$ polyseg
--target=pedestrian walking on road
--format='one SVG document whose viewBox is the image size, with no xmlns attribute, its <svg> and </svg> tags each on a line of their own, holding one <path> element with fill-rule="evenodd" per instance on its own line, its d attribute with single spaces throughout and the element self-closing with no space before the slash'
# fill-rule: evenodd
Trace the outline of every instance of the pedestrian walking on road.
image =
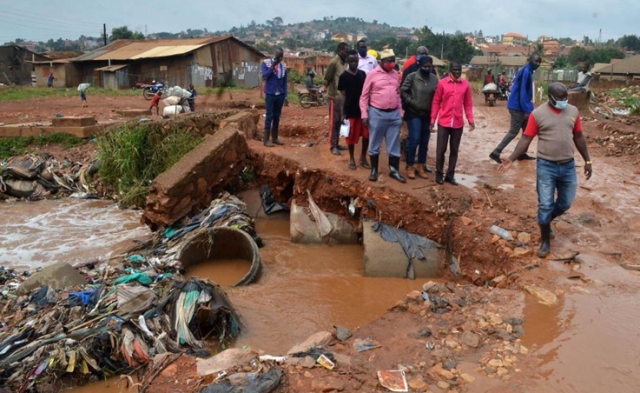
<svg viewBox="0 0 640 393">
<path fill-rule="evenodd" d="M 462 71 L 461 64 L 456 61 L 452 61 L 449 76 L 440 80 L 434 97 L 431 112 L 431 129 L 435 128 L 436 120 L 438 125 L 437 132 L 436 175 L 436 182 L 442 185 L 445 181 L 453 185 L 459 185 L 455 179 L 455 171 L 460 143 L 462 137 L 464 124 L 463 111 L 469 123 L 469 131 L 473 131 L 475 127 L 473 115 L 472 93 L 468 81 L 461 78 Z M 449 160 L 446 176 L 444 176 L 444 162 L 448 144 L 450 145 Z"/>
<path fill-rule="evenodd" d="M 381 145 L 384 139 L 389 159 L 389 167 L 390 177 L 403 183 L 407 180 L 399 173 L 400 151 L 400 131 L 402 123 L 401 114 L 401 104 L 399 82 L 399 74 L 395 69 L 395 55 L 392 49 L 387 49 L 380 52 L 381 64 L 367 75 L 360 102 L 360 108 L 364 126 L 369 128 L 370 134 L 369 152 L 371 163 L 370 181 L 378 181 L 378 164 Z"/>
<path fill-rule="evenodd" d="M 81 95 L 82 108 L 83 107 L 88 107 L 88 104 L 86 94 L 86 90 L 82 90 L 80 95 Z"/>
<path fill-rule="evenodd" d="M 357 51 L 353 50 L 348 53 L 347 60 L 348 68 L 340 75 L 338 89 L 341 93 L 344 104 L 343 114 L 344 118 L 348 120 L 350 125 L 349 134 L 346 140 L 350 158 L 349 165 L 349 169 L 353 170 L 357 169 L 354 153 L 356 145 L 362 137 L 362 148 L 359 163 L 363 168 L 370 169 L 371 167 L 367 161 L 366 156 L 369 144 L 369 129 L 363 125 L 360 107 L 360 100 L 366 78 L 366 74 L 363 70 L 359 69 L 359 55 Z"/>
<path fill-rule="evenodd" d="M 414 180 L 417 173 L 420 178 L 428 178 L 427 174 L 432 172 L 426 163 L 430 133 L 431 108 L 436 90 L 439 82 L 437 76 L 432 74 L 433 62 L 432 58 L 428 56 L 420 57 L 418 71 L 408 75 L 401 87 L 401 93 L 403 105 L 405 112 L 404 118 L 407 123 L 409 131 L 406 146 L 406 161 L 407 177 Z M 415 165 L 416 148 L 418 152 L 418 163 Z"/>
<path fill-rule="evenodd" d="M 347 147 L 339 145 L 339 133 L 341 124 L 343 117 L 342 112 L 344 105 L 342 97 L 338 91 L 338 87 L 339 79 L 342 74 L 347 68 L 346 60 L 350 49 L 349 45 L 344 42 L 340 42 L 337 47 L 336 56 L 330 62 L 327 67 L 324 77 L 324 86 L 327 91 L 327 95 L 329 99 L 329 141 L 331 153 L 335 155 L 341 155 L 340 150 L 346 150 Z"/>
<path fill-rule="evenodd" d="M 574 144 L 585 161 L 584 172 L 587 180 L 592 176 L 592 163 L 589 157 L 586 141 L 583 135 L 579 112 L 576 107 L 568 104 L 568 90 L 562 83 L 556 82 L 549 87 L 548 102 L 535 109 L 531 115 L 525 131 L 511 156 L 503 161 L 499 168 L 502 173 L 506 172 L 520 155 L 527 150 L 534 137 L 538 135 L 537 156 L 536 187 L 538 198 L 538 208 L 537 219 L 540 227 L 541 241 L 538 257 L 546 257 L 550 252 L 550 240 L 554 237 L 551 227 L 551 222 L 557 217 L 565 213 L 571 206 L 576 194 L 578 184 L 574 156 Z"/>
<path fill-rule="evenodd" d="M 499 144 L 490 154 L 490 158 L 498 163 L 502 163 L 500 155 L 504 149 L 517 135 L 520 129 L 525 130 L 530 113 L 534 110 L 533 95 L 533 73 L 540 65 L 542 61 L 541 56 L 537 53 L 533 53 L 529 58 L 528 64 L 519 70 L 512 82 L 512 89 L 508 101 L 507 107 L 511 117 L 510 129 Z M 535 158 L 528 155 L 526 151 L 516 159 L 520 160 L 533 160 Z"/>
<path fill-rule="evenodd" d="M 47 87 L 49 87 L 49 88 L 53 86 L 53 83 L 55 79 L 53 73 L 54 72 L 50 72 L 50 74 L 48 78 Z"/>
<path fill-rule="evenodd" d="M 277 48 L 274 53 L 274 57 L 267 59 L 262 62 L 262 76 L 265 83 L 264 90 L 265 94 L 266 112 L 264 135 L 263 142 L 264 146 L 271 147 L 275 145 L 285 145 L 278 139 L 279 125 L 282 109 L 286 100 L 288 99 L 288 87 L 287 83 L 288 75 L 288 70 L 286 64 L 282 62 L 284 53 L 282 48 Z"/>
</svg>

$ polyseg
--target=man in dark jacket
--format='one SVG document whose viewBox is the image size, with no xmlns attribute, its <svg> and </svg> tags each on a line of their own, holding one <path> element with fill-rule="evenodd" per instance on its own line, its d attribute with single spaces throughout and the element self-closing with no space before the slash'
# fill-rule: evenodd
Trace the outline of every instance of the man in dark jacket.
<svg viewBox="0 0 640 393">
<path fill-rule="evenodd" d="M 418 71 L 408 75 L 401 87 L 401 94 L 403 105 L 405 109 L 405 119 L 408 125 L 409 131 L 406 147 L 407 178 L 414 179 L 416 174 L 425 179 L 431 171 L 426 164 L 428 145 L 430 137 L 430 122 L 432 102 L 438 83 L 438 77 L 432 74 L 433 64 L 432 58 L 428 56 L 420 57 Z M 416 147 L 418 151 L 418 164 L 415 166 Z"/>
<path fill-rule="evenodd" d="M 283 145 L 284 143 L 279 140 L 278 136 L 279 124 L 282 108 L 288 96 L 287 76 L 288 72 L 286 65 L 282 61 L 284 53 L 282 48 L 277 48 L 273 58 L 266 59 L 262 63 L 262 77 L 265 82 L 264 86 L 266 109 L 266 114 L 263 144 L 268 147 L 272 147 L 275 145 Z"/>
</svg>

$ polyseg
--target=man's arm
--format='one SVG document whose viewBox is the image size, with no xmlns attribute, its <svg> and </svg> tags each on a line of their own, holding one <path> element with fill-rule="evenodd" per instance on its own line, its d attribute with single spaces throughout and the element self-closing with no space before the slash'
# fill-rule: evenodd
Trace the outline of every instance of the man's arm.
<svg viewBox="0 0 640 393">
<path fill-rule="evenodd" d="M 283 78 L 284 82 L 284 92 L 285 100 L 288 100 L 288 76 L 289 70 L 287 69 L 285 69 L 285 73 Z"/>
<path fill-rule="evenodd" d="M 264 81 L 273 75 L 274 75 L 274 70 L 272 66 L 267 66 L 266 62 L 263 61 L 262 64 L 262 77 Z"/>
<path fill-rule="evenodd" d="M 530 72 L 529 73 L 526 65 L 522 70 L 520 81 L 519 97 L 520 106 L 527 114 L 531 112 L 532 102 L 532 95 L 531 88 L 532 80 Z"/>
<path fill-rule="evenodd" d="M 592 172 L 592 166 L 590 158 L 588 151 L 587 144 L 582 131 L 581 121 L 578 115 L 574 129 L 573 140 L 575 145 L 585 162 L 585 166 L 584 171 L 587 180 L 591 178 Z"/>
<path fill-rule="evenodd" d="M 361 117 L 366 126 L 368 126 L 368 113 L 370 98 L 371 88 L 373 77 L 371 71 L 366 77 L 359 103 L 361 111 Z"/>
<path fill-rule="evenodd" d="M 337 67 L 335 62 L 331 62 L 328 66 L 326 72 L 324 76 L 324 82 L 323 84 L 326 89 L 329 85 L 330 85 L 334 78 L 336 73 L 336 69 Z"/>
<path fill-rule="evenodd" d="M 440 83 L 438 83 L 432 104 L 431 112 L 431 116 L 430 125 L 432 129 L 435 124 L 441 107 L 442 95 L 442 89 Z"/>
<path fill-rule="evenodd" d="M 591 79 L 591 75 L 590 74 L 586 74 L 583 80 L 576 86 L 583 87 L 589 86 L 588 85 Z"/>
<path fill-rule="evenodd" d="M 471 88 L 469 84 L 467 84 L 467 88 L 463 97 L 464 103 L 465 114 L 469 123 L 470 127 L 469 131 L 473 131 L 475 128 L 475 123 L 473 115 L 473 108 Z"/>
<path fill-rule="evenodd" d="M 402 100 L 405 104 L 405 107 L 409 106 L 415 109 L 415 104 L 412 100 L 411 92 L 415 77 L 415 72 L 405 78 L 401 86 L 401 96 Z"/>
</svg>

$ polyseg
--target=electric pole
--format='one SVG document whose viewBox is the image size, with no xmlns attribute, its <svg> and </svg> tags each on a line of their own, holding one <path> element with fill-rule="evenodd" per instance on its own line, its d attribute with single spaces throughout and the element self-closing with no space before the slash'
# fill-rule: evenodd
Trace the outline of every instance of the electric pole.
<svg viewBox="0 0 640 393">
<path fill-rule="evenodd" d="M 107 23 L 103 24 L 103 38 L 104 44 L 106 47 L 107 43 L 107 35 L 106 24 Z"/>
</svg>

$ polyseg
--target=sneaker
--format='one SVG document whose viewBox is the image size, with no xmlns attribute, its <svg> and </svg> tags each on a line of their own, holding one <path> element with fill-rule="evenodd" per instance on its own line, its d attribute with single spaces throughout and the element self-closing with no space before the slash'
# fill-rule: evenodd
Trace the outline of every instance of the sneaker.
<svg viewBox="0 0 640 393">
<path fill-rule="evenodd" d="M 518 161 L 527 160 L 536 160 L 536 157 L 529 156 L 526 152 L 517 158 Z"/>
<path fill-rule="evenodd" d="M 338 156 L 342 155 L 342 154 L 338 148 L 333 148 L 332 150 L 331 148 L 331 153 Z"/>
<path fill-rule="evenodd" d="M 502 161 L 499 155 L 500 154 L 493 153 L 493 152 L 489 155 L 490 159 L 491 159 L 498 163 L 498 164 L 502 164 Z"/>
</svg>

